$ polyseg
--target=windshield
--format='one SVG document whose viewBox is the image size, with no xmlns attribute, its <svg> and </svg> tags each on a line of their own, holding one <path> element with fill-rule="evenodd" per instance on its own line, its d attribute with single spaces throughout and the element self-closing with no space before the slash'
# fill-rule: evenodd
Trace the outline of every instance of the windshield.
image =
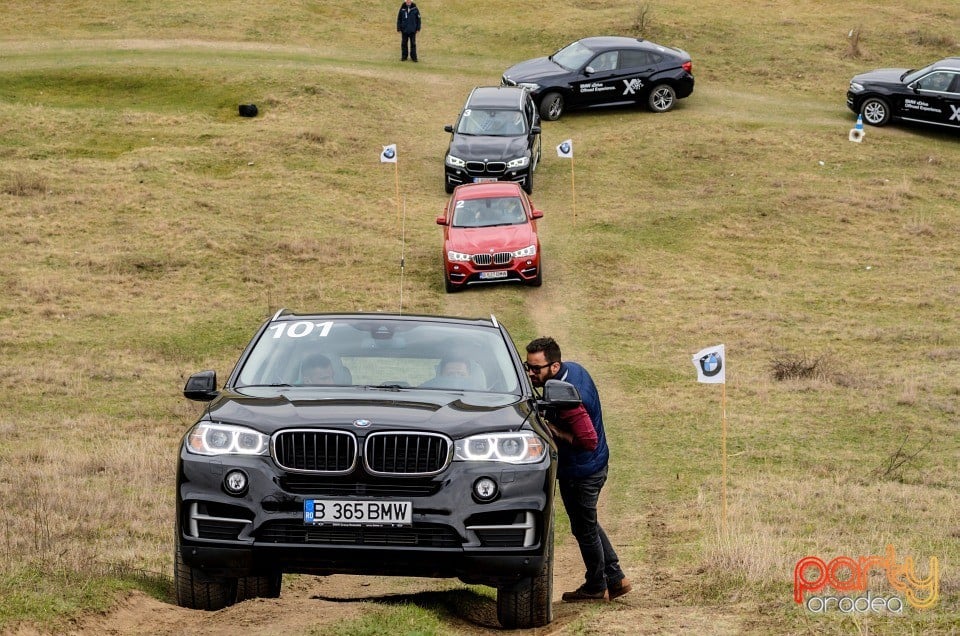
<svg viewBox="0 0 960 636">
<path fill-rule="evenodd" d="M 937 62 L 917 70 L 911 70 L 901 76 L 901 81 L 908 84 L 930 72 L 937 66 Z"/>
<path fill-rule="evenodd" d="M 551 56 L 552 61 L 568 70 L 573 71 L 578 70 L 583 67 L 594 54 L 594 52 L 578 41 L 568 45 Z"/>
<path fill-rule="evenodd" d="M 270 325 L 255 344 L 237 376 L 236 386 L 372 386 L 519 393 L 519 381 L 508 347 L 497 329 L 482 326 L 384 318 L 338 319 L 330 320 L 281 320 Z"/>
<path fill-rule="evenodd" d="M 458 125 L 457 132 L 461 134 L 472 135 L 503 136 L 515 137 L 526 134 L 526 127 L 522 113 L 517 110 L 470 109 L 464 109 Z"/>
<path fill-rule="evenodd" d="M 464 227 L 471 228 L 523 224 L 527 222 L 527 217 L 520 198 L 515 196 L 460 200 L 456 201 L 452 223 L 453 227 Z"/>
</svg>

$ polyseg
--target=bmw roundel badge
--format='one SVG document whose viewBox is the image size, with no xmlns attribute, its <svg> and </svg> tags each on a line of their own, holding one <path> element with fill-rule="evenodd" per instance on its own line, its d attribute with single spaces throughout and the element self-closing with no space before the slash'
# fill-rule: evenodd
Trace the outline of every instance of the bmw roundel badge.
<svg viewBox="0 0 960 636">
<path fill-rule="evenodd" d="M 712 352 L 700 358 L 699 363 L 705 377 L 712 377 L 717 375 L 722 369 L 722 363 L 721 358 L 714 352 Z"/>
<path fill-rule="evenodd" d="M 366 419 L 357 419 L 353 421 L 353 426 L 360 428 L 367 428 L 371 426 L 371 421 Z"/>
</svg>

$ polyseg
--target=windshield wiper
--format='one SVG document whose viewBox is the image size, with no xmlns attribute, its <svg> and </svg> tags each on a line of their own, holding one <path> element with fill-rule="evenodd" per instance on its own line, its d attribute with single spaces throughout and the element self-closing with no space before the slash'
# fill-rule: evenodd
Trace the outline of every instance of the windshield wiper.
<svg viewBox="0 0 960 636">
<path fill-rule="evenodd" d="M 397 383 L 388 383 L 390 384 L 368 385 L 367 384 L 367 388 L 377 389 L 381 389 L 397 391 L 406 388 L 410 387 Z"/>
</svg>

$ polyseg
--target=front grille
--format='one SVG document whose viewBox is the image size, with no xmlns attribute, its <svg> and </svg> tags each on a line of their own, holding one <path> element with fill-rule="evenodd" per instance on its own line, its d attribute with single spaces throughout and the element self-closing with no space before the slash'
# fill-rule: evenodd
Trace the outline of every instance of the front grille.
<svg viewBox="0 0 960 636">
<path fill-rule="evenodd" d="M 431 547 L 446 548 L 453 548 L 461 546 L 462 540 L 450 527 L 423 525 L 404 527 L 333 526 L 312 526 L 294 521 L 276 521 L 264 525 L 258 533 L 257 540 L 261 542 L 304 544 Z"/>
<path fill-rule="evenodd" d="M 479 254 L 473 255 L 472 260 L 475 265 L 481 266 L 485 266 L 493 264 L 498 265 L 503 265 L 511 263 L 513 257 L 511 252 L 500 252 L 493 254 Z"/>
<path fill-rule="evenodd" d="M 415 483 L 404 480 L 392 480 L 388 482 L 372 483 L 359 482 L 353 479 L 340 481 L 325 476 L 299 473 L 286 475 L 280 479 L 281 487 L 287 492 L 318 497 L 336 497 L 367 496 L 395 498 L 432 496 L 439 491 L 441 483 L 432 481 L 420 481 Z"/>
<path fill-rule="evenodd" d="M 275 434 L 272 443 L 272 451 L 274 459 L 281 468 L 292 471 L 333 474 L 344 474 L 352 471 L 356 463 L 357 447 L 356 438 L 348 432 L 318 429 L 310 430 L 286 430 Z"/>
<path fill-rule="evenodd" d="M 466 161 L 466 169 L 470 174 L 477 175 L 482 175 L 486 174 L 491 175 L 496 175 L 503 174 L 506 170 L 506 163 L 501 161 L 495 162 L 471 161 Z"/>
<path fill-rule="evenodd" d="M 423 433 L 400 433 L 384 432 L 373 433 L 366 438 L 364 449 L 364 466 L 369 473 L 377 475 L 415 475 L 426 476 L 436 474 L 444 470 L 449 464 L 452 458 L 453 446 L 450 439 L 439 434 Z"/>
<path fill-rule="evenodd" d="M 443 470 L 449 465 L 453 455 L 453 444 L 448 437 L 434 433 L 370 433 L 363 448 L 363 463 L 368 472 L 375 475 L 435 475 Z"/>
</svg>

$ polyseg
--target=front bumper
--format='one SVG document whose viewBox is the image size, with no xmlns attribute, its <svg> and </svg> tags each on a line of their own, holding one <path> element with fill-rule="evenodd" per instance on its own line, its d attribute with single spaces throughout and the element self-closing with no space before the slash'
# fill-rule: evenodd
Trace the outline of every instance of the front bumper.
<svg viewBox="0 0 960 636">
<path fill-rule="evenodd" d="M 448 279 L 452 285 L 472 285 L 503 282 L 525 283 L 534 281 L 540 270 L 540 260 L 539 255 L 529 258 L 513 258 L 510 263 L 503 265 L 478 266 L 471 261 L 446 262 L 445 265 Z M 491 277 L 493 272 L 503 272 L 498 278 Z"/>
<path fill-rule="evenodd" d="M 486 181 L 505 181 L 518 183 L 525 188 L 529 188 L 530 167 L 514 170 L 470 170 L 466 168 L 456 168 L 445 165 L 445 181 L 448 186 L 455 187 L 462 184 Z"/>
<path fill-rule="evenodd" d="M 343 477 L 288 475 L 277 469 L 270 457 L 224 458 L 221 462 L 181 451 L 177 491 L 177 534 L 183 562 L 212 576 L 235 577 L 269 573 L 350 574 L 456 577 L 468 582 L 499 586 L 536 574 L 542 568 L 545 557 L 544 531 L 550 527 L 553 503 L 554 471 L 549 461 L 523 467 L 489 462 L 453 462 L 442 474 L 420 479 L 373 478 L 362 473 Z M 413 511 L 411 526 L 310 525 L 304 523 L 303 500 L 324 498 L 342 500 L 412 501 Z M 231 496 L 223 489 L 223 480 L 230 470 L 242 470 L 249 479 L 249 489 L 241 496 Z M 473 483 L 482 476 L 495 480 L 500 492 L 492 502 L 480 503 L 472 496 Z"/>
</svg>

